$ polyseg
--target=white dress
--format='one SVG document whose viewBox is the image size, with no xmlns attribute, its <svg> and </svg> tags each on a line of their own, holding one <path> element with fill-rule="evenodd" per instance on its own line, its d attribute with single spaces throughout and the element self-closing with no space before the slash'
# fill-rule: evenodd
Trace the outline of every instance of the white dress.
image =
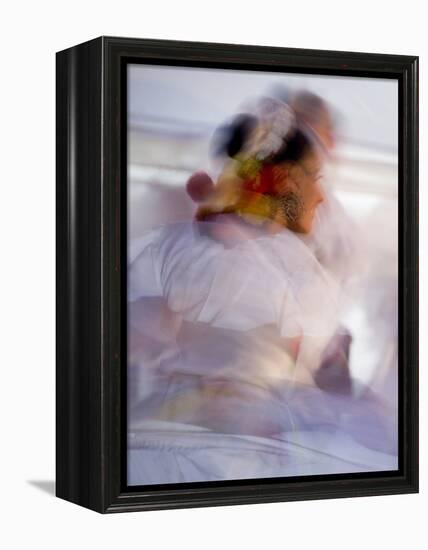
<svg viewBox="0 0 428 550">
<path fill-rule="evenodd" d="M 128 484 L 143 484 L 363 471 L 396 468 L 396 458 L 390 450 L 367 444 L 367 438 L 355 418 L 371 409 L 366 404 L 356 406 L 351 396 L 329 395 L 314 384 L 313 374 L 319 366 L 322 352 L 335 331 L 342 301 L 340 286 L 321 266 L 309 248 L 292 232 L 284 230 L 277 234 L 247 238 L 242 223 L 231 226 L 220 221 L 175 224 L 152 231 L 131 244 L 128 275 L 130 340 L 129 345 L 129 415 Z M 234 238 L 226 240 L 212 237 L 231 231 Z M 368 435 L 370 440 L 380 440 L 377 433 Z"/>
</svg>

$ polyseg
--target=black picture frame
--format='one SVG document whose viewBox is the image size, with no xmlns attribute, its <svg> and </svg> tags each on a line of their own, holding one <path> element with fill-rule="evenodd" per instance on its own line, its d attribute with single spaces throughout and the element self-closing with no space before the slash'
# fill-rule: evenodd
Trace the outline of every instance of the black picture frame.
<svg viewBox="0 0 428 550">
<path fill-rule="evenodd" d="M 418 492 L 418 57 L 409 56 L 310 50 L 224 44 L 102 37 L 56 53 L 56 191 L 57 255 L 56 458 L 56 496 L 102 513 L 315 499 L 410 493 Z M 399 471 L 393 472 L 253 480 L 244 483 L 222 482 L 155 487 L 143 489 L 126 487 L 126 437 L 126 322 L 123 317 L 126 291 L 126 233 L 124 229 L 126 188 L 126 119 L 123 81 L 126 64 L 132 61 L 171 65 L 390 78 L 398 79 L 399 89 Z"/>
</svg>

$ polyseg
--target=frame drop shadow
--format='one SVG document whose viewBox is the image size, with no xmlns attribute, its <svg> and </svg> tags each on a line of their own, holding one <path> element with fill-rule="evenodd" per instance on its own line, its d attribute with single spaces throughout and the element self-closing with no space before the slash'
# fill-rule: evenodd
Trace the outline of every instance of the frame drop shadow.
<svg viewBox="0 0 428 550">
<path fill-rule="evenodd" d="M 55 481 L 53 480 L 27 480 L 27 483 L 48 494 L 51 496 L 55 496 Z"/>
</svg>

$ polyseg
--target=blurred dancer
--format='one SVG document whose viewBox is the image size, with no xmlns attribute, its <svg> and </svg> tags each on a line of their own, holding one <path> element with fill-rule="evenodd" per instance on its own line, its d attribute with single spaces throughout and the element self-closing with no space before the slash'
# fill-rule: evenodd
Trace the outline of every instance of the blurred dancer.
<svg viewBox="0 0 428 550">
<path fill-rule="evenodd" d="M 353 398 L 349 393 L 321 386 L 319 370 L 340 318 L 342 285 L 333 272 L 325 268 L 301 237 L 316 231 L 315 217 L 325 198 L 321 182 L 323 163 L 322 147 L 287 104 L 267 98 L 260 103 L 255 121 L 242 118 L 233 126 L 227 145 L 229 159 L 215 186 L 202 174 L 188 184 L 188 189 L 200 202 L 194 223 L 174 224 L 155 229 L 131 244 L 128 276 L 130 343 L 130 367 L 146 393 L 130 400 L 129 425 L 133 438 L 131 445 L 131 471 L 137 480 L 140 465 L 147 465 L 147 453 L 156 446 L 155 460 L 166 465 L 165 476 L 173 480 L 178 458 L 183 456 L 183 446 L 190 445 L 182 480 L 231 478 L 237 458 L 228 466 L 217 467 L 230 445 L 248 459 L 240 477 L 254 476 L 262 461 L 266 461 L 266 452 L 255 448 L 244 450 L 243 441 L 229 437 L 291 438 L 293 445 L 283 448 L 280 463 L 271 463 L 264 475 L 285 475 L 370 470 L 389 463 L 387 453 L 393 453 L 394 441 L 384 421 L 384 411 L 374 401 Z M 208 434 L 219 436 L 220 448 L 216 448 Z M 353 464 L 342 457 L 352 448 Z M 381 456 L 373 459 L 373 450 L 381 450 Z M 190 464 L 202 471 L 190 473 Z M 146 473 L 146 482 L 157 482 Z M 153 436 L 153 430 L 161 425 L 162 429 Z M 166 429 L 174 431 L 174 436 L 165 434 Z M 203 429 L 205 436 L 194 436 Z"/>
<path fill-rule="evenodd" d="M 330 189 L 320 178 L 317 183 L 323 199 L 314 212 L 310 227 L 293 227 L 298 235 L 314 253 L 322 265 L 342 286 L 347 285 L 348 289 L 355 279 L 361 277 L 362 249 L 359 233 L 356 227 Z M 194 201 L 200 204 L 197 213 L 197 219 L 217 219 L 222 206 L 226 212 L 234 201 L 235 187 L 240 185 L 238 176 L 249 167 L 238 167 L 242 150 L 249 146 L 248 140 L 259 123 L 259 136 L 263 133 L 261 120 L 265 115 L 262 108 L 255 114 L 241 114 L 236 116 L 232 124 L 221 127 L 214 137 L 213 151 L 217 157 L 234 159 L 232 163 L 226 160 L 226 166 L 232 167 L 224 169 L 216 185 L 205 172 L 197 172 L 188 180 L 187 191 Z M 329 107 L 323 99 L 312 93 L 305 91 L 300 92 L 291 97 L 280 88 L 275 91 L 277 98 L 287 96 L 290 101 L 290 107 L 280 99 L 265 98 L 262 103 L 265 111 L 269 110 L 268 105 L 281 105 L 291 113 L 297 126 L 321 159 L 328 159 L 336 142 L 333 118 Z M 316 379 L 320 387 L 334 389 L 339 392 L 348 393 L 352 390 L 349 366 L 349 353 L 352 337 L 345 327 L 339 326 L 336 335 L 325 351 L 324 359 Z M 264 206 L 263 200 L 255 200 L 252 205 L 255 213 Z M 295 154 L 293 143 L 288 146 L 288 155 L 291 160 Z M 269 188 L 265 185 L 258 188 L 259 194 L 269 194 Z M 246 231 L 246 238 L 260 234 L 261 227 L 258 232 Z M 293 195 L 290 195 L 288 205 L 292 205 Z M 254 159 L 250 170 L 256 167 Z M 260 184 L 256 181 L 251 184 L 256 187 Z M 280 126 L 281 122 L 277 120 L 276 124 Z"/>
</svg>

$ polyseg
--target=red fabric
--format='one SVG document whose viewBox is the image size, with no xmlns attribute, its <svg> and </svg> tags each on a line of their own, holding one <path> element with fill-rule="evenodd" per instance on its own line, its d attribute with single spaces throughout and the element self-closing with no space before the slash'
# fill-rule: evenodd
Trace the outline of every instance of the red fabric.
<svg viewBox="0 0 428 550">
<path fill-rule="evenodd" d="M 258 176 L 256 178 L 246 181 L 244 185 L 244 189 L 262 194 L 274 194 L 275 192 L 273 169 L 273 167 L 266 164 L 262 169 Z"/>
</svg>

